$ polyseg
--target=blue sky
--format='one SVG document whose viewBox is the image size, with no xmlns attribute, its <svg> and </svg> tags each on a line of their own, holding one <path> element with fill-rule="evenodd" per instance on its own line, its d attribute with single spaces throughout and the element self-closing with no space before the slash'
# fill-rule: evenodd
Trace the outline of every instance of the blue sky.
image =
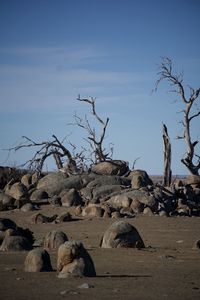
<svg viewBox="0 0 200 300">
<path fill-rule="evenodd" d="M 84 97 L 97 97 L 96 104 L 97 110 L 101 116 L 110 118 L 106 139 L 105 146 L 112 142 L 114 146 L 114 158 L 127 160 L 131 165 L 138 156 L 136 168 L 144 169 L 150 174 L 163 174 L 163 164 L 162 121 L 167 125 L 172 145 L 172 174 L 187 174 L 187 171 L 180 161 L 185 152 L 184 142 L 174 138 L 181 133 L 180 119 L 182 115 L 178 112 L 183 108 L 181 102 L 175 102 L 177 95 L 168 92 L 169 86 L 162 84 L 157 93 L 150 93 L 155 86 L 157 69 L 162 57 L 167 56 L 173 60 L 174 68 L 178 71 L 184 70 L 185 83 L 197 88 L 200 84 L 200 41 L 199 37 L 200 19 L 200 0 L 194 0 L 131 0 L 0 0 L 0 149 L 8 148 L 16 145 L 22 141 L 21 137 L 25 135 L 38 141 L 49 139 L 53 133 L 61 139 L 67 136 L 67 140 L 79 146 L 83 144 L 84 131 L 67 124 L 73 121 L 73 115 L 75 111 L 81 116 L 89 113 L 89 107 L 76 101 L 78 94 Z M 7 151 L 0 150 L 0 165 L 18 165 L 31 157 L 32 151 L 20 151 L 12 154 L 7 161 Z M 192 137 L 200 138 L 200 121 L 195 119 L 192 125 Z M 50 161 L 47 169 L 56 168 Z"/>
</svg>

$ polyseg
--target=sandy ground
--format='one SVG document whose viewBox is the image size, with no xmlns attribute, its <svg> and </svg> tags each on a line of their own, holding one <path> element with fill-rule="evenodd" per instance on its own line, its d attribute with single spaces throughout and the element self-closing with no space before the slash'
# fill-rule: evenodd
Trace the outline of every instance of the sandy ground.
<svg viewBox="0 0 200 300">
<path fill-rule="evenodd" d="M 96 269 L 97 277 L 93 278 L 81 278 L 59 279 L 56 276 L 56 271 L 47 273 L 24 273 L 23 266 L 27 252 L 13 253 L 15 252 L 0 252 L 0 291 L 1 299 L 17 300 L 40 299 L 46 300 L 69 299 L 150 299 L 154 300 L 157 299 L 200 299 L 200 250 L 194 248 L 195 241 L 200 239 L 200 219 L 197 217 L 176 217 L 140 216 L 126 220 L 137 228 L 145 243 L 146 249 L 142 250 L 132 249 L 102 249 L 98 247 L 102 236 L 105 231 L 115 220 L 111 219 L 96 218 L 92 219 L 81 219 L 59 224 L 31 224 L 30 219 L 33 212 L 26 213 L 18 210 L 7 212 L 0 212 L 0 217 L 6 217 L 15 221 L 20 226 L 24 228 L 30 228 L 34 233 L 35 239 L 40 238 L 53 229 L 61 230 L 65 232 L 69 239 L 76 239 L 81 240 L 93 259 Z M 66 208 L 52 208 L 48 206 L 44 206 L 41 212 L 48 216 L 66 211 Z M 49 251 L 53 267 L 56 268 L 56 251 Z M 84 283 L 88 284 L 90 288 L 79 288 Z"/>
</svg>

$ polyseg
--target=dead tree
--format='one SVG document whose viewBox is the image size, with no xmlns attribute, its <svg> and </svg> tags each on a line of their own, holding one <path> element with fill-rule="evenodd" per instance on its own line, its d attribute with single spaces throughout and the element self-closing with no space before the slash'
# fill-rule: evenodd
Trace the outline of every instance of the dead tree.
<svg viewBox="0 0 200 300">
<path fill-rule="evenodd" d="M 108 160 L 111 160 L 112 154 L 113 149 L 111 148 L 108 152 L 103 146 L 104 140 L 107 127 L 109 120 L 107 117 L 105 121 L 97 114 L 95 105 L 95 101 L 96 99 L 92 97 L 88 98 L 82 98 L 81 99 L 80 94 L 77 99 L 78 101 L 88 103 L 91 107 L 91 112 L 100 125 L 101 126 L 100 131 L 99 137 L 97 136 L 97 132 L 95 128 L 92 128 L 88 119 L 86 115 L 84 119 L 80 118 L 76 113 L 74 116 L 75 121 L 75 125 L 84 129 L 87 133 L 87 138 L 85 139 L 89 144 L 91 150 L 91 154 L 94 156 L 94 160 L 91 162 L 96 163 Z"/>
<path fill-rule="evenodd" d="M 191 174 L 195 175 L 199 175 L 200 163 L 200 156 L 195 152 L 195 148 L 199 141 L 192 141 L 191 134 L 191 124 L 194 119 L 200 116 L 200 108 L 198 107 L 199 103 L 198 103 L 200 92 L 200 88 L 195 89 L 189 86 L 188 85 L 189 93 L 189 97 L 186 96 L 186 89 L 183 83 L 183 74 L 181 73 L 178 74 L 173 71 L 172 64 L 172 60 L 165 57 L 162 61 L 159 67 L 159 71 L 157 74 L 159 78 L 156 83 L 156 91 L 161 81 L 167 81 L 173 88 L 172 92 L 178 93 L 181 101 L 184 105 L 184 109 L 180 112 L 184 114 L 181 123 L 183 127 L 183 132 L 181 136 L 177 136 L 178 139 L 184 139 L 186 146 L 186 152 L 181 161 L 187 168 Z"/>
<path fill-rule="evenodd" d="M 12 148 L 6 149 L 10 152 L 13 151 L 17 151 L 23 148 L 37 148 L 36 152 L 32 158 L 24 163 L 21 167 L 28 167 L 28 169 L 33 170 L 39 173 L 42 171 L 45 160 L 51 156 L 55 159 L 56 164 L 59 169 L 63 167 L 63 163 L 62 160 L 64 157 L 66 161 L 67 159 L 67 168 L 65 167 L 68 171 L 70 174 L 70 172 L 75 173 L 79 171 L 76 162 L 71 153 L 55 135 L 53 135 L 52 140 L 48 141 L 36 142 L 29 138 L 25 136 L 21 137 L 26 141 L 24 142 L 19 145 Z"/>
<path fill-rule="evenodd" d="M 167 128 L 165 124 L 163 124 L 163 133 L 164 151 L 164 168 L 163 185 L 166 186 L 170 186 L 171 182 L 172 173 L 171 168 L 171 145 L 169 137 Z"/>
</svg>

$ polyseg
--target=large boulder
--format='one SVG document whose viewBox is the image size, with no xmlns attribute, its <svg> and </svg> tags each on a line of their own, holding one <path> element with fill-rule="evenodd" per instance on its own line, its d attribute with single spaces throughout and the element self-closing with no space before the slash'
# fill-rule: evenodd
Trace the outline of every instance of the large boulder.
<svg viewBox="0 0 200 300">
<path fill-rule="evenodd" d="M 48 272 L 53 271 L 49 254 L 46 250 L 38 248 L 31 250 L 26 257 L 24 264 L 24 271 L 27 272 Z"/>
<path fill-rule="evenodd" d="M 5 194 L 6 194 L 11 197 L 17 200 L 20 200 L 22 198 L 26 198 L 28 193 L 28 191 L 25 185 L 20 182 L 17 182 L 13 184 L 8 184 L 5 189 Z"/>
<path fill-rule="evenodd" d="M 101 162 L 97 164 L 91 166 L 91 171 L 97 174 L 104 175 L 117 175 L 121 176 L 128 172 L 129 170 L 128 164 L 126 161 L 120 160 L 110 160 L 112 161 L 107 161 Z"/>
<path fill-rule="evenodd" d="M 117 195 L 110 198 L 107 202 L 108 203 L 112 206 L 112 207 L 122 209 L 120 208 L 125 208 L 130 207 L 131 203 L 132 203 L 132 199 L 127 196 L 127 195 L 122 193 L 122 194 Z"/>
<path fill-rule="evenodd" d="M 200 188 L 200 176 L 198 175 L 191 175 L 187 177 L 186 180 L 186 184 L 190 185 L 194 188 Z"/>
<path fill-rule="evenodd" d="M 0 192 L 0 210 L 4 210 L 13 209 L 15 208 L 15 200 L 14 198 L 10 196 L 5 194 L 4 192 Z"/>
<path fill-rule="evenodd" d="M 148 186 L 149 185 L 153 185 L 153 184 L 152 180 L 151 180 L 146 172 L 147 171 L 139 170 L 134 170 L 129 174 L 129 178 L 131 178 L 131 184 L 132 188 L 138 189 L 144 187 Z"/>
<path fill-rule="evenodd" d="M 104 213 L 105 210 L 101 207 L 99 205 L 93 204 L 89 204 L 89 205 L 83 208 L 82 212 L 82 216 L 87 217 L 102 217 Z"/>
<path fill-rule="evenodd" d="M 73 188 L 69 190 L 63 190 L 60 194 L 59 196 L 61 199 L 62 206 L 69 207 L 74 206 L 78 206 L 82 204 L 82 200 L 79 194 L 76 189 Z"/>
<path fill-rule="evenodd" d="M 75 175 L 70 177 L 66 177 L 63 173 L 59 172 L 54 172 L 45 176 L 38 181 L 37 188 L 45 191 L 48 193 L 49 197 L 51 197 L 55 195 L 59 195 L 64 189 L 70 189 L 74 188 L 77 190 L 79 190 L 85 186 L 92 180 L 94 179 L 94 176 L 86 175 Z"/>
<path fill-rule="evenodd" d="M 141 190 L 131 190 L 123 193 L 125 194 L 123 195 L 127 195 L 126 196 L 134 201 L 138 201 L 146 206 L 148 206 L 154 209 L 155 211 L 157 208 L 157 202 L 158 202 L 154 196 L 145 191 Z"/>
<path fill-rule="evenodd" d="M 95 188 L 100 187 L 106 185 L 117 185 L 126 187 L 131 185 L 131 180 L 128 178 L 121 176 L 115 176 L 105 175 L 101 176 L 99 175 L 92 181 L 87 184 L 87 187 L 90 188 Z"/>
<path fill-rule="evenodd" d="M 145 246 L 143 241 L 140 235 L 135 227 L 128 223 L 123 221 L 118 221 L 114 223 L 113 223 L 104 234 L 104 235 L 101 242 L 101 247 L 104 248 L 117 248 L 122 247 L 139 248 L 144 248 Z"/>
<path fill-rule="evenodd" d="M 106 198 L 107 198 L 114 193 L 120 193 L 122 189 L 122 187 L 118 185 L 103 185 L 105 186 L 98 187 L 94 189 L 93 189 L 92 193 L 92 197 L 91 201 L 95 203 L 98 203 L 102 201 Z"/>
<path fill-rule="evenodd" d="M 44 239 L 44 248 L 47 249 L 51 250 L 58 249 L 59 246 L 65 242 L 68 241 L 68 237 L 67 236 L 64 232 L 55 230 L 53 230 L 46 234 L 46 235 Z"/>
<path fill-rule="evenodd" d="M 32 249 L 32 245 L 29 240 L 25 237 L 21 236 L 14 236 L 10 235 L 12 236 L 5 236 L 5 237 L 0 248 L 0 251 L 27 251 Z"/>
<path fill-rule="evenodd" d="M 30 173 L 26 173 L 28 174 L 24 174 L 21 179 L 21 183 L 26 186 L 27 190 L 28 189 L 32 186 L 32 174 Z"/>
<path fill-rule="evenodd" d="M 72 240 L 73 241 L 68 241 L 61 245 L 58 249 L 57 266 L 58 276 L 59 278 L 76 277 L 81 277 L 85 276 L 90 277 L 96 276 L 96 273 L 93 261 L 89 254 L 81 242 Z"/>
</svg>

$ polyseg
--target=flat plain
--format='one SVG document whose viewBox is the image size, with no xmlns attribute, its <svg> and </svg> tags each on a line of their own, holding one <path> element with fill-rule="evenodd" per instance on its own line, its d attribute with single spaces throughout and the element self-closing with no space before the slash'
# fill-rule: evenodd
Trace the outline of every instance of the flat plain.
<svg viewBox="0 0 200 300">
<path fill-rule="evenodd" d="M 137 228 L 145 244 L 146 248 L 142 250 L 127 248 L 103 249 L 99 246 L 102 237 L 107 228 L 117 220 L 106 218 L 76 218 L 72 221 L 56 224 L 52 223 L 44 224 L 31 224 L 31 217 L 34 212 L 24 212 L 17 210 L 0 212 L 0 218 L 10 218 L 23 228 L 28 228 L 33 232 L 36 239 L 41 239 L 51 230 L 62 230 L 67 234 L 68 238 L 82 241 L 94 261 L 97 277 L 59 279 L 56 275 L 56 265 L 57 251 L 49 251 L 54 272 L 28 273 L 23 271 L 24 262 L 27 252 L 0 252 L 0 291 L 1 299 L 8 300 L 30 300 L 84 299 L 153 299 L 185 299 L 200 299 L 200 249 L 195 248 L 195 242 L 200 239 L 200 222 L 199 217 L 168 217 L 139 215 L 134 218 L 123 219 Z M 43 205 L 40 210 L 43 214 L 48 216 L 68 211 L 62 207 L 55 208 Z"/>
</svg>

